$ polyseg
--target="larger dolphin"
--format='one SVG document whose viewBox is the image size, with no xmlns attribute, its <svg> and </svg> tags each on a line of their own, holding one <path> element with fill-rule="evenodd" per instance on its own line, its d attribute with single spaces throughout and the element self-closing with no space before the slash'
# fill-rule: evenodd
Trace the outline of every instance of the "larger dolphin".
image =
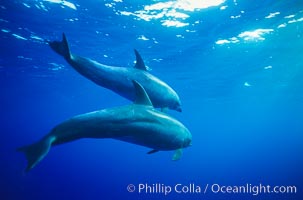
<svg viewBox="0 0 303 200">
<path fill-rule="evenodd" d="M 52 129 L 50 133 L 45 136 L 37 142 L 33 144 L 19 148 L 18 151 L 24 152 L 28 162 L 26 171 L 30 170 L 46 156 L 52 146 L 69 142 L 83 138 L 111 138 L 148 147 L 152 149 L 149 153 L 153 153 L 159 151 L 176 150 L 173 160 L 179 159 L 182 153 L 181 149 L 191 145 L 192 136 L 188 129 L 180 122 L 166 114 L 157 110 L 153 107 L 151 102 L 143 87 L 138 83 L 134 81 L 134 85 L 136 96 L 134 103 L 130 105 L 108 109 L 101 110 L 76 116 L 58 125 Z"/>
<path fill-rule="evenodd" d="M 168 85 L 164 82 L 159 79 L 148 72 L 144 63 L 139 53 L 135 50 L 136 59 L 136 63 L 134 68 L 130 68 L 111 66 L 101 64 L 93 60 L 73 54 L 70 52 L 67 40 L 64 32 L 62 41 L 57 41 L 49 42 L 50 47 L 56 52 L 64 57 L 67 62 L 77 71 L 84 76 L 97 84 L 101 86 L 109 89 L 126 98 L 130 100 L 134 100 L 135 96 L 134 88 L 132 83 L 132 79 L 138 82 L 143 86 L 150 98 L 154 106 L 160 108 L 165 108 L 167 107 L 171 109 L 176 110 L 181 112 L 181 105 L 179 97 L 175 91 Z"/>
</svg>

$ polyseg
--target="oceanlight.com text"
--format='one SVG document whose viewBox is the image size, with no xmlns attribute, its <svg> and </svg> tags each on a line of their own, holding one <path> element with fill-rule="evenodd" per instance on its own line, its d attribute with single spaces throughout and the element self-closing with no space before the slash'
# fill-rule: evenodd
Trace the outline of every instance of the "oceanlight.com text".
<svg viewBox="0 0 303 200">
<path fill-rule="evenodd" d="M 251 194 L 255 196 L 261 194 L 288 194 L 297 193 L 297 187 L 295 186 L 276 186 L 264 185 L 260 183 L 259 185 L 245 184 L 246 185 L 236 186 L 228 186 L 217 184 L 212 184 L 210 190 L 213 193 L 221 193 L 234 194 L 238 193 L 245 194 Z"/>
<path fill-rule="evenodd" d="M 262 184 L 263 183 L 252 185 L 254 184 L 232 185 L 224 185 L 216 183 L 210 184 L 198 184 L 194 183 L 184 184 L 179 183 L 172 185 L 160 183 L 140 183 L 138 184 L 129 184 L 127 187 L 127 191 L 131 193 L 146 194 L 159 194 L 168 195 L 173 193 L 178 194 L 205 194 L 209 193 L 216 194 L 246 194 L 255 196 L 263 194 L 297 194 L 297 186 L 274 186 Z"/>
</svg>

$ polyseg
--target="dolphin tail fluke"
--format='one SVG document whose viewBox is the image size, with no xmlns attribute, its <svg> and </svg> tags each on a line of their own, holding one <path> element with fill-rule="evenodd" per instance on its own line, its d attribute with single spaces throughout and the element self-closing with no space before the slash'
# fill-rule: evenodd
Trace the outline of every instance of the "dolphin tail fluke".
<svg viewBox="0 0 303 200">
<path fill-rule="evenodd" d="M 36 166 L 36 164 L 40 162 L 47 154 L 48 153 L 52 143 L 55 139 L 54 137 L 45 137 L 36 143 L 26 146 L 18 148 L 17 151 L 22 152 L 25 154 L 27 161 L 27 166 L 25 170 L 25 172 L 27 172 L 31 170 L 32 168 Z"/>
<path fill-rule="evenodd" d="M 49 42 L 50 47 L 56 52 L 61 55 L 66 59 L 70 59 L 71 56 L 67 40 L 65 34 L 63 33 L 62 41 L 53 41 Z"/>
</svg>

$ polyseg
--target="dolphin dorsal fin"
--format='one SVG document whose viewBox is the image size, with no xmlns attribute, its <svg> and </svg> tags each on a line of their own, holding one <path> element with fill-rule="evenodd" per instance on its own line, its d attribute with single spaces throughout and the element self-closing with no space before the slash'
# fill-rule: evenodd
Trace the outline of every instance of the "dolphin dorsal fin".
<svg viewBox="0 0 303 200">
<path fill-rule="evenodd" d="M 153 106 L 148 95 L 147 94 L 145 90 L 142 86 L 142 85 L 137 82 L 138 81 L 133 80 L 132 82 L 133 82 L 135 89 L 135 98 L 134 103 L 137 104 L 149 106 Z"/>
<path fill-rule="evenodd" d="M 147 69 L 141 56 L 137 50 L 135 48 L 134 50 L 136 57 L 136 63 L 134 67 L 134 68 L 142 70 L 147 71 Z"/>
</svg>

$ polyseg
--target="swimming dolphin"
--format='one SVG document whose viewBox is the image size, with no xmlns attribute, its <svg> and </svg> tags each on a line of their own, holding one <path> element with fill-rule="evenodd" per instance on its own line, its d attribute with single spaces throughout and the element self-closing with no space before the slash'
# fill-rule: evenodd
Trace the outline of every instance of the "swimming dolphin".
<svg viewBox="0 0 303 200">
<path fill-rule="evenodd" d="M 177 160 L 181 157 L 182 149 L 191 145 L 192 136 L 188 129 L 181 123 L 175 119 L 164 113 L 159 111 L 153 107 L 149 98 L 143 87 L 138 83 L 133 80 L 136 96 L 134 103 L 130 105 L 96 111 L 76 116 L 56 126 L 45 136 L 37 142 L 33 144 L 19 148 L 18 151 L 23 152 L 27 159 L 27 167 L 25 171 L 29 171 L 46 156 L 49 150 L 53 146 L 69 142 L 83 138 L 110 138 L 120 140 L 131 143 L 144 146 L 152 149 L 149 154 L 159 151 L 163 151 L 176 150 L 172 160 Z"/>
<path fill-rule="evenodd" d="M 82 75 L 99 85 L 108 89 L 109 89 L 126 98 L 133 101 L 135 97 L 135 90 L 132 83 L 132 79 L 138 82 L 143 86 L 150 98 L 154 106 L 158 108 L 169 108 L 181 112 L 181 105 L 179 97 L 175 91 L 168 85 L 164 82 L 159 79 L 148 72 L 143 60 L 139 53 L 135 50 L 136 59 L 136 63 L 134 68 L 130 68 L 111 66 L 101 64 L 93 60 L 87 58 L 72 54 L 69 49 L 68 43 L 64 32 L 62 41 L 56 41 L 48 42 L 50 46 L 54 51 L 63 56 L 68 63 L 77 71 Z"/>
</svg>

